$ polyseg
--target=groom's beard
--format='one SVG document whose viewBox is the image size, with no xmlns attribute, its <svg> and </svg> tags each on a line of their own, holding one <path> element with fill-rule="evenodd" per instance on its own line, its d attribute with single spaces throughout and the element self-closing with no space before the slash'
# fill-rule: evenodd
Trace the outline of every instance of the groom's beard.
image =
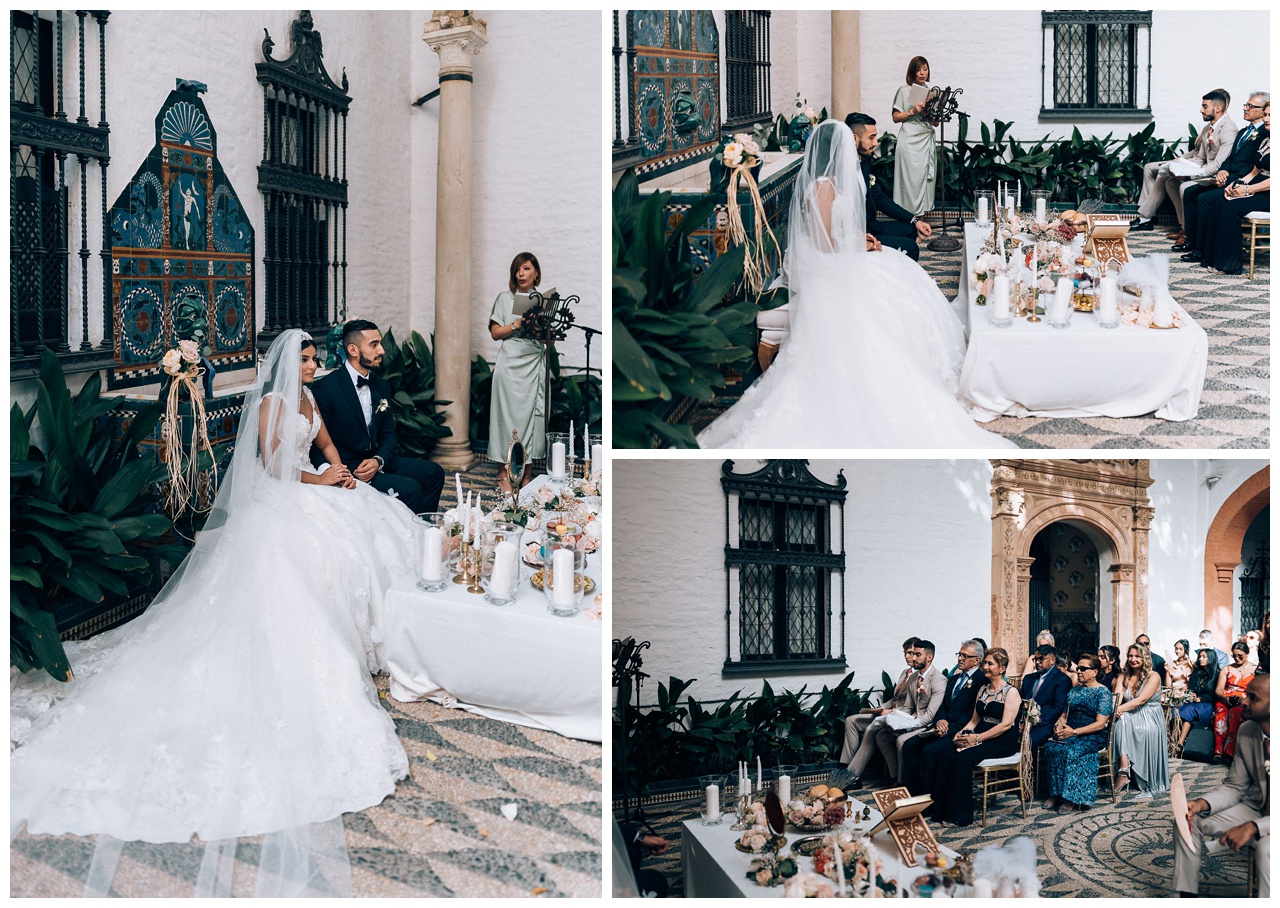
<svg viewBox="0 0 1280 908">
<path fill-rule="evenodd" d="M 374 359 L 368 359 L 362 354 L 359 355 L 359 363 L 362 368 L 368 370 L 379 367 L 384 357 L 379 356 Z"/>
</svg>

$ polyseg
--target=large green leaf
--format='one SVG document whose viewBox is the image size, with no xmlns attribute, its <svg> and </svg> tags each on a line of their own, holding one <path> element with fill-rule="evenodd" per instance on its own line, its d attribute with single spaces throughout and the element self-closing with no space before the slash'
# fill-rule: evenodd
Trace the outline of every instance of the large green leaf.
<svg viewBox="0 0 1280 908">
<path fill-rule="evenodd" d="M 670 399 L 670 393 L 657 374 L 652 360 L 635 340 L 622 322 L 616 317 L 613 321 L 613 363 L 622 373 L 627 382 L 638 392 L 647 392 L 654 398 Z"/>
<path fill-rule="evenodd" d="M 688 311 L 705 313 L 721 302 L 741 276 L 746 253 L 746 246 L 739 246 L 718 257 L 712 265 L 697 282 L 682 308 Z"/>
<path fill-rule="evenodd" d="M 94 502 L 91 509 L 96 514 L 106 518 L 114 517 L 135 501 L 146 484 L 154 465 L 141 457 L 128 463 L 105 483 Z"/>
<path fill-rule="evenodd" d="M 11 408 L 11 462 L 23 462 L 28 459 L 30 447 L 30 435 L 26 422 L 25 416 L 18 404 L 14 403 Z"/>
<path fill-rule="evenodd" d="M 42 667 L 52 676 L 62 681 L 70 681 L 71 673 L 69 663 L 57 632 L 56 621 L 52 614 L 37 610 L 28 612 L 27 619 L 18 627 L 17 634 L 27 645 L 34 656 L 34 662 Z"/>
</svg>

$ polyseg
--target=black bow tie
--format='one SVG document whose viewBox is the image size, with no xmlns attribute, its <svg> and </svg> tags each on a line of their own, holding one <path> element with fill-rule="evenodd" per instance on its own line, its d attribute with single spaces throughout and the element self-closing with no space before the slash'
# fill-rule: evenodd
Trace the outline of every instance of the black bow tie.
<svg viewBox="0 0 1280 908">
<path fill-rule="evenodd" d="M 365 387 L 370 385 L 370 379 L 366 376 L 357 376 L 356 380 L 356 384 L 357 388 Z"/>
</svg>

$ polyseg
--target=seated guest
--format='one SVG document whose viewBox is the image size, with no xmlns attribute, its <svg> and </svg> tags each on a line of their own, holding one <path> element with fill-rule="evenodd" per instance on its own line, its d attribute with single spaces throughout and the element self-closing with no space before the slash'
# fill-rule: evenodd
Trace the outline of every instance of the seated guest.
<svg viewBox="0 0 1280 908">
<path fill-rule="evenodd" d="M 1136 642 L 1129 647 L 1124 671 L 1117 681 L 1120 702 L 1116 709 L 1117 718 L 1114 733 L 1114 756 L 1118 766 L 1116 789 L 1117 793 L 1124 791 L 1132 781 L 1135 787 L 1144 792 L 1160 792 L 1169 789 L 1168 746 L 1166 725 L 1159 695 L 1160 687 L 1159 677 L 1152 668 L 1149 650 Z"/>
<path fill-rule="evenodd" d="M 1198 644 L 1197 649 L 1208 647 L 1214 649 L 1219 668 L 1225 666 L 1231 662 L 1231 658 L 1226 651 L 1216 646 L 1213 639 L 1213 632 L 1208 629 L 1203 629 L 1198 636 Z"/>
<path fill-rule="evenodd" d="M 1251 171 L 1223 189 L 1216 189 L 1203 193 L 1198 204 L 1197 239 L 1200 265 L 1223 274 L 1240 274 L 1243 270 L 1243 246 L 1242 222 L 1247 215 L 1255 211 L 1269 211 L 1269 101 L 1264 116 L 1267 129 L 1256 150 Z M 1194 261 L 1192 252 L 1183 259 Z"/>
<path fill-rule="evenodd" d="M 862 737 L 873 721 L 904 705 L 907 701 L 908 682 L 916 670 L 916 648 L 920 638 L 910 637 L 903 642 L 903 656 L 907 666 L 900 674 L 891 697 L 879 707 L 864 707 L 858 714 L 845 718 L 845 733 L 840 762 L 847 766 L 852 762 L 860 746 Z"/>
<path fill-rule="evenodd" d="M 927 747 L 951 747 L 951 735 L 967 721 L 972 714 L 979 687 L 986 681 L 979 673 L 980 664 L 985 654 L 985 646 L 975 639 L 963 641 L 957 654 L 957 663 L 948 676 L 943 700 L 936 714 L 934 727 L 905 741 L 902 745 L 900 767 L 901 781 L 916 795 L 924 793 L 921 772 L 923 753 Z"/>
<path fill-rule="evenodd" d="M 1073 805 L 1084 810 L 1096 801 L 1099 770 L 1099 752 L 1106 744 L 1106 726 L 1113 709 L 1113 693 L 1096 681 L 1100 662 L 1096 656 L 1086 654 L 1079 660 L 1078 669 L 1081 683 L 1069 691 L 1067 710 L 1055 723 L 1053 738 L 1045 744 L 1044 754 L 1046 762 L 1050 797 L 1044 804 L 1045 809 L 1069 814 Z"/>
<path fill-rule="evenodd" d="M 1032 648 L 1025 663 L 1020 676 L 1023 678 L 1039 670 L 1037 651 L 1037 647 L 1044 645 L 1056 647 L 1055 639 L 1050 631 L 1046 629 L 1041 631 L 1037 634 L 1035 644 Z"/>
<path fill-rule="evenodd" d="M 1035 649 L 1036 666 L 1039 670 L 1023 677 L 1021 688 L 1021 699 L 1038 702 L 1040 709 L 1040 717 L 1031 730 L 1031 743 L 1033 747 L 1038 747 L 1045 743 L 1051 735 L 1059 717 L 1064 713 L 1067 703 L 1067 694 L 1071 686 L 1070 678 L 1057 667 L 1056 648 L 1047 644 L 1042 644 Z"/>
<path fill-rule="evenodd" d="M 1098 650 L 1097 655 L 1100 661 L 1100 676 L 1097 681 L 1110 689 L 1114 690 L 1119 671 L 1120 653 L 1118 647 L 1111 645 L 1101 645 Z"/>
<path fill-rule="evenodd" d="M 1191 845 L 1187 843 L 1176 828 L 1172 836 L 1175 850 L 1175 887 L 1182 895 L 1193 896 L 1198 893 L 1202 841 L 1207 836 L 1218 836 L 1217 842 L 1238 851 L 1251 844 L 1255 849 L 1258 897 L 1269 899 L 1269 676 L 1258 676 L 1248 685 L 1244 707 L 1246 720 L 1239 731 L 1239 759 L 1234 761 L 1222 785 L 1202 797 L 1188 801 L 1186 819 L 1191 825 Z"/>
<path fill-rule="evenodd" d="M 1259 660 L 1258 652 L 1261 636 L 1260 630 L 1252 630 L 1243 635 L 1243 641 L 1249 646 L 1249 653 L 1247 659 L 1248 663 L 1256 670 Z"/>
<path fill-rule="evenodd" d="M 907 685 L 907 701 L 897 710 L 913 717 L 919 722 L 920 728 L 899 731 L 891 727 L 885 719 L 874 721 L 869 725 L 848 768 L 854 777 L 850 784 L 857 784 L 877 750 L 883 755 L 890 780 L 899 776 L 899 753 L 903 742 L 933 724 L 935 715 L 944 697 L 946 679 L 933 665 L 935 650 L 934 643 L 919 639 L 914 649 L 916 671 Z"/>
<path fill-rule="evenodd" d="M 1187 681 L 1187 701 L 1178 707 L 1179 716 L 1183 723 L 1177 743 L 1177 752 L 1180 754 L 1193 724 L 1212 726 L 1215 695 L 1219 673 L 1216 653 L 1213 648 L 1203 648 L 1197 651 L 1196 662 Z"/>
<path fill-rule="evenodd" d="M 1242 712 L 1245 691 L 1254 674 L 1247 661 L 1247 644 L 1238 642 L 1233 644 L 1231 654 L 1232 662 L 1220 669 L 1215 691 L 1214 716 L 1214 748 L 1213 763 L 1219 763 L 1234 756 L 1238 729 L 1242 721 Z"/>
<path fill-rule="evenodd" d="M 944 827 L 969 826 L 973 819 L 973 776 L 975 765 L 987 759 L 1012 756 L 1019 748 L 1017 720 L 1021 706 L 1021 696 L 1004 677 L 1010 658 L 1002 647 L 988 650 L 982 662 L 982 672 L 987 682 L 979 691 L 974 710 L 967 723 L 951 737 L 951 746 L 929 748 L 924 755 L 923 775 L 924 786 L 934 799 L 927 814 L 938 818 Z"/>
<path fill-rule="evenodd" d="M 1077 666 L 1065 653 L 1059 652 L 1056 657 L 1057 665 L 1058 669 L 1064 673 L 1068 678 L 1072 686 L 1078 684 L 1078 670 Z"/>
<path fill-rule="evenodd" d="M 1152 162 L 1144 165 L 1143 184 L 1138 205 L 1139 219 L 1130 226 L 1132 230 L 1153 230 L 1153 220 L 1166 194 L 1173 203 L 1180 229 L 1171 237 L 1177 241 L 1185 238 L 1181 232 L 1184 226 L 1183 191 L 1198 181 L 1211 182 L 1232 149 L 1239 128 L 1226 112 L 1230 102 L 1229 96 L 1223 89 L 1215 89 L 1203 96 L 1200 113 L 1206 124 L 1190 149 L 1176 160 L 1190 162 L 1198 169 L 1189 176 L 1176 176 L 1170 170 L 1170 162 Z"/>
<path fill-rule="evenodd" d="M 669 849 L 669 843 L 665 838 L 651 834 L 646 834 L 643 827 L 637 823 L 629 823 L 621 827 L 629 859 L 639 892 L 641 897 L 657 897 L 662 898 L 668 896 L 669 886 L 664 875 L 658 871 L 640 867 L 645 856 L 663 854 Z"/>
<path fill-rule="evenodd" d="M 931 227 L 920 215 L 914 215 L 885 194 L 871 173 L 871 162 L 878 148 L 876 121 L 867 114 L 855 112 L 848 115 L 844 120 L 854 134 L 859 154 L 863 177 L 866 185 L 866 225 L 868 232 L 879 243 L 904 251 L 914 260 L 920 259 L 917 238 L 928 238 L 931 234 Z M 877 216 L 881 212 L 892 221 L 881 220 Z"/>
<path fill-rule="evenodd" d="M 1135 642 L 1147 648 L 1151 655 L 1152 665 L 1153 669 L 1160 677 L 1162 685 L 1167 683 L 1166 677 L 1165 662 L 1164 657 L 1151 650 L 1151 644 L 1149 636 L 1143 633 L 1136 638 Z"/>
<path fill-rule="evenodd" d="M 1178 639 L 1174 645 L 1174 659 L 1166 665 L 1166 678 L 1167 684 L 1174 692 L 1185 692 L 1188 687 L 1188 680 L 1194 668 L 1189 655 L 1190 643 L 1185 639 Z"/>
<path fill-rule="evenodd" d="M 1263 625 L 1261 629 L 1261 635 L 1258 647 L 1258 674 L 1269 674 L 1269 632 L 1270 620 L 1269 611 L 1263 616 Z"/>
<path fill-rule="evenodd" d="M 1197 239 L 1198 205 L 1200 194 L 1215 189 L 1220 189 L 1237 180 L 1241 179 L 1253 169 L 1256 151 L 1264 134 L 1263 114 L 1270 96 L 1266 92 L 1252 94 L 1244 105 L 1246 125 L 1239 131 L 1233 143 L 1231 152 L 1211 181 L 1197 181 L 1183 191 L 1185 240 L 1174 245 L 1172 251 L 1186 254 L 1184 260 L 1199 261 L 1200 257 Z"/>
</svg>

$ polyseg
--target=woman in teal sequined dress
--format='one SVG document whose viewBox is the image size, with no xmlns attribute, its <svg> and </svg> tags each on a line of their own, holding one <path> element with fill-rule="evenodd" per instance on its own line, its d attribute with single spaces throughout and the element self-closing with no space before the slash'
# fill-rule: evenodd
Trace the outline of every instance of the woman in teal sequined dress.
<svg viewBox="0 0 1280 908">
<path fill-rule="evenodd" d="M 1046 809 L 1056 809 L 1061 813 L 1069 813 L 1073 804 L 1083 809 L 1093 804 L 1097 797 L 1100 750 L 1105 746 L 1107 721 L 1113 710 L 1113 693 L 1097 681 L 1101 661 L 1093 654 L 1083 654 L 1078 663 L 1080 684 L 1069 691 L 1067 710 L 1056 724 L 1053 738 L 1046 743 L 1044 751 L 1049 781 L 1050 798 L 1044 805 Z"/>
</svg>

